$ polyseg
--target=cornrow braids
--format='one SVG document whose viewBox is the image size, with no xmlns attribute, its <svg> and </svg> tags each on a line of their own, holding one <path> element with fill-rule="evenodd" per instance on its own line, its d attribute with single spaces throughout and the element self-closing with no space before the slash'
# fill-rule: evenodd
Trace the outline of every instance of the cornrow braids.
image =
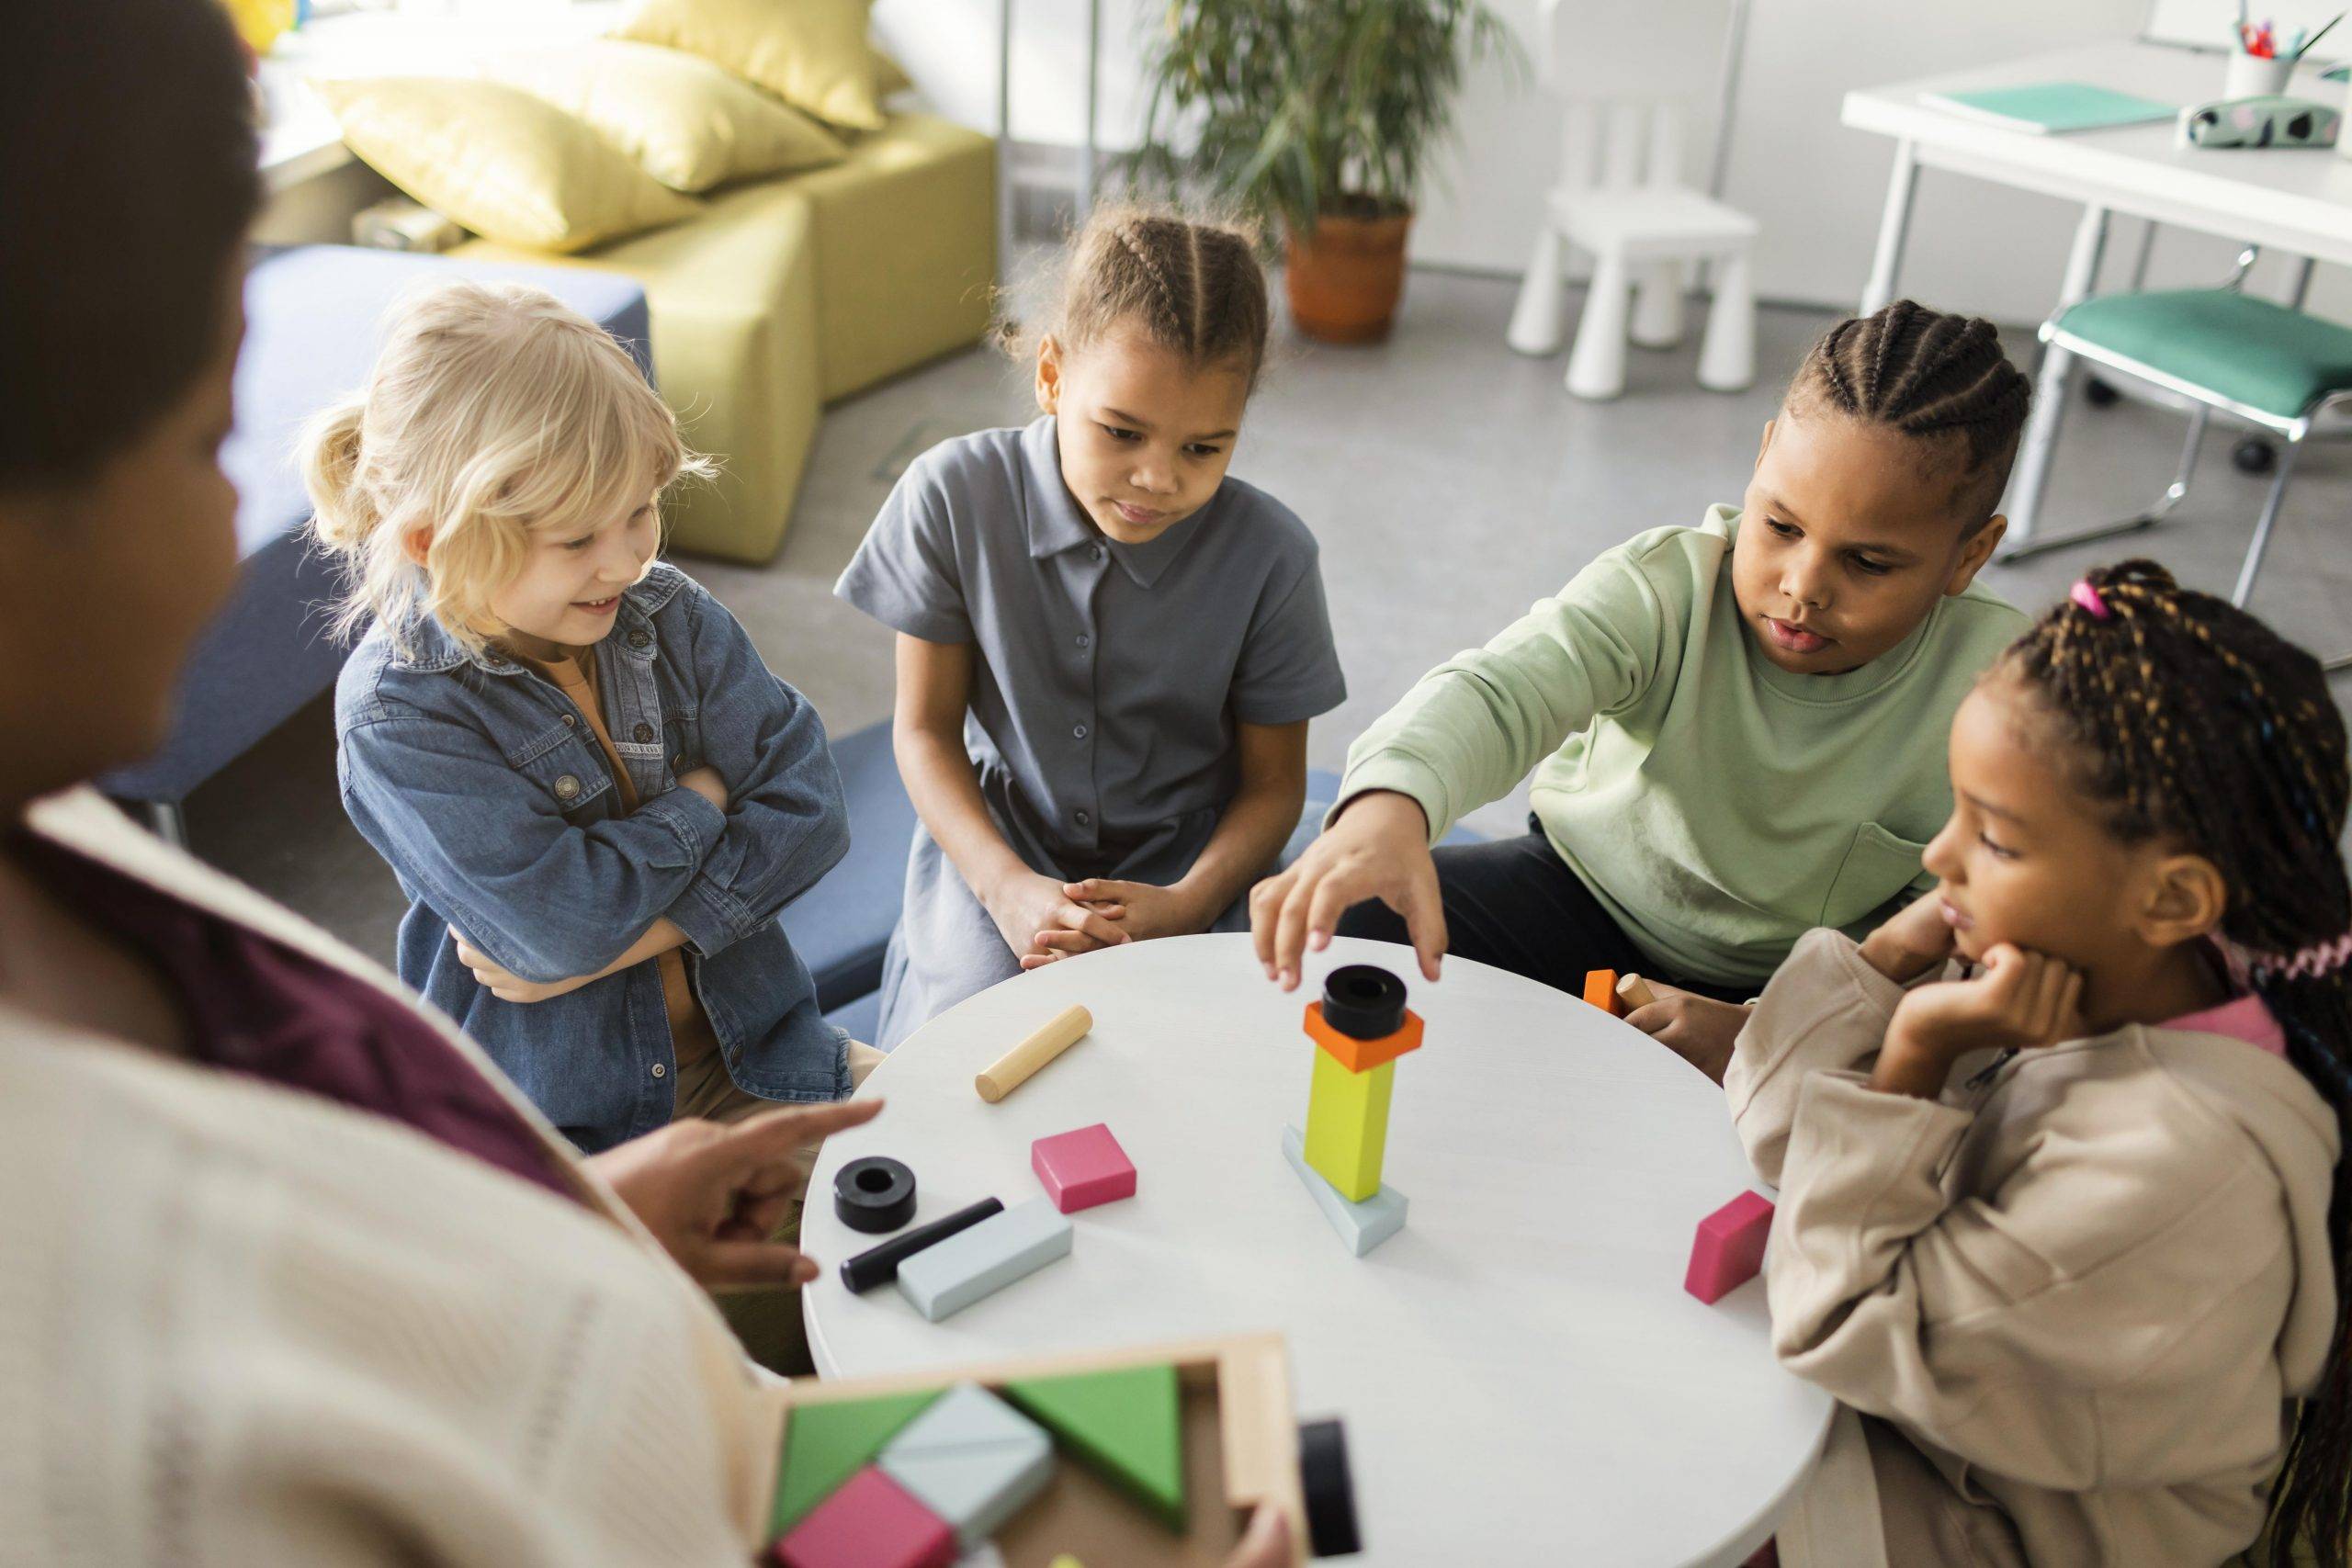
<svg viewBox="0 0 2352 1568">
<path fill-rule="evenodd" d="M 1257 253 L 1256 235 L 1247 227 L 1163 207 L 1128 205 L 1100 208 L 1065 249 L 1055 306 L 1035 328 L 1073 351 L 1088 346 L 1115 329 L 1138 330 L 1150 341 L 1181 355 L 1196 367 L 1232 366 L 1253 389 L 1264 359 L 1271 320 L 1267 284 Z M 1000 337 L 1018 360 L 1031 357 L 1035 336 L 1003 323 Z"/>
<path fill-rule="evenodd" d="M 1792 408 L 1823 403 L 1847 417 L 1886 425 L 1921 441 L 1953 436 L 1965 443 L 1960 486 L 1980 521 L 1989 517 L 2007 479 L 2030 400 L 2030 381 L 2007 359 L 1991 321 L 1939 312 L 1903 299 L 1867 317 L 1850 318 L 1837 324 L 1815 344 L 1792 379 L 1787 400 Z"/>
<path fill-rule="evenodd" d="M 2110 828 L 2128 842 L 2166 836 L 2211 861 L 2228 884 L 2221 935 L 2232 965 L 2279 1021 L 2292 1061 L 2337 1111 L 2346 1154 L 2352 1154 L 2352 968 L 2340 962 L 2352 924 L 2352 887 L 2339 847 L 2351 791 L 2345 726 L 2316 660 L 2219 597 L 2181 588 L 2161 566 L 2139 559 L 2094 571 L 2007 652 L 1995 670 L 2022 681 L 2073 744 L 2079 782 L 2108 810 Z M 2335 1342 L 2319 1387 L 2301 1406 L 2272 1511 L 2271 1568 L 2290 1568 L 2299 1538 L 2323 1568 L 2345 1568 L 2352 1514 L 2352 1157 L 2337 1163 L 2329 1223 L 2338 1299 Z"/>
</svg>

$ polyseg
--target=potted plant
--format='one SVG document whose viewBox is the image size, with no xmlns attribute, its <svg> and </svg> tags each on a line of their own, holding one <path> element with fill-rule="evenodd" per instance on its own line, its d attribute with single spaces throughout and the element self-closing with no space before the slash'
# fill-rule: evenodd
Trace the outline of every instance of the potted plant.
<svg viewBox="0 0 2352 1568">
<path fill-rule="evenodd" d="M 1465 61 L 1492 55 L 1519 62 L 1516 42 L 1482 0 L 1170 0 L 1166 28 L 1148 50 L 1145 70 L 1150 94 L 1138 169 L 1148 176 L 1204 191 L 1282 228 L 1291 312 L 1300 330 L 1329 342 L 1371 342 L 1387 335 L 1402 291 L 1406 238 L 1427 160 L 1449 130 Z"/>
</svg>

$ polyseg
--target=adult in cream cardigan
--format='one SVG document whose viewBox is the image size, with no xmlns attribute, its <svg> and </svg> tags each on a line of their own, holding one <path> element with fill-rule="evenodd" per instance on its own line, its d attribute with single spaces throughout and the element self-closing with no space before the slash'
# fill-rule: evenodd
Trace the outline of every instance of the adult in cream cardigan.
<svg viewBox="0 0 2352 1568">
<path fill-rule="evenodd" d="M 744 1358 L 702 1287 L 808 1279 L 815 1266 L 767 1236 L 798 1145 L 875 1114 L 873 1102 L 777 1112 L 729 1129 L 688 1122 L 582 1162 L 464 1037 L 378 968 L 268 901 L 145 834 L 81 782 L 155 745 L 178 662 L 234 579 L 233 493 L 214 458 L 230 422 L 243 231 L 258 197 L 247 87 L 234 39 L 212 0 L 110 0 L 103 24 L 64 6 L 9 6 L 0 19 L 0 1564 L 741 1566 L 761 1542 L 780 1435 L 776 1385 Z M 233 973 L 272 1010 L 221 1029 L 205 987 Z M 1252 1532 L 1243 1562 L 1286 1562 L 1289 1537 L 1271 1515 Z M 368 1051 L 332 1036 L 349 1019 L 368 1020 Z M 272 1056 L 231 1050 L 266 1032 Z"/>
</svg>

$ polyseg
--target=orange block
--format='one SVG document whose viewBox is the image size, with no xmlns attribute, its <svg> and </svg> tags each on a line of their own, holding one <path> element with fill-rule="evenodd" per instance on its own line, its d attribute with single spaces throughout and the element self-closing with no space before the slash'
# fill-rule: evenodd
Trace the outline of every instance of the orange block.
<svg viewBox="0 0 2352 1568">
<path fill-rule="evenodd" d="M 1362 1074 L 1419 1048 L 1422 1043 L 1423 1022 L 1411 1010 L 1405 1010 L 1403 1025 L 1393 1033 L 1374 1040 L 1361 1040 L 1332 1028 L 1324 1022 L 1320 1000 L 1306 1004 L 1304 1028 L 1321 1048 L 1350 1071 Z"/>
<path fill-rule="evenodd" d="M 1617 994 L 1618 974 L 1612 970 L 1589 971 L 1584 984 L 1583 999 L 1612 1016 L 1623 1016 L 1624 1010 Z"/>
</svg>

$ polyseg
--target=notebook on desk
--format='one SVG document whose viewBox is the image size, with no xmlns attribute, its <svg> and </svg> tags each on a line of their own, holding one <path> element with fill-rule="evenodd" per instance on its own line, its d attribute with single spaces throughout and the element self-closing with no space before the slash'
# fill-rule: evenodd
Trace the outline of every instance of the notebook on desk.
<svg viewBox="0 0 2352 1568">
<path fill-rule="evenodd" d="M 2174 119 L 2177 107 L 2110 89 L 2075 82 L 2054 82 L 1961 92 L 1922 94 L 1921 103 L 2029 133 L 2061 133 Z"/>
</svg>

